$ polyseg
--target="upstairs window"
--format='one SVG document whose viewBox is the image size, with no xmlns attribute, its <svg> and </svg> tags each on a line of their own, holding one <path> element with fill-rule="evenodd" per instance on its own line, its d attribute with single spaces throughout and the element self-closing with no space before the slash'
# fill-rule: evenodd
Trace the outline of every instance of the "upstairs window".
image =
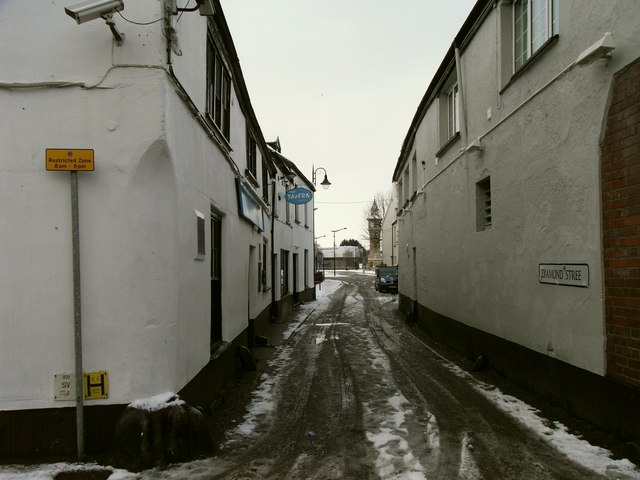
<svg viewBox="0 0 640 480">
<path fill-rule="evenodd" d="M 461 107 L 460 102 L 459 84 L 455 69 L 455 63 L 450 64 L 450 72 L 446 78 L 438 94 L 438 125 L 440 148 L 436 153 L 436 157 L 440 157 L 459 137 L 460 127 L 460 111 Z"/>
<path fill-rule="evenodd" d="M 263 157 L 262 164 L 262 195 L 265 202 L 269 204 L 269 175 L 265 159 Z"/>
<path fill-rule="evenodd" d="M 456 135 L 460 131 L 459 116 L 459 100 L 458 85 L 456 82 L 447 93 L 447 139 L 449 139 Z"/>
<path fill-rule="evenodd" d="M 214 34 L 210 26 L 207 37 L 207 94 L 206 98 L 207 104 L 207 114 L 209 118 L 227 140 L 230 140 L 230 108 L 231 78 L 222 56 L 214 41 Z"/>
<path fill-rule="evenodd" d="M 412 190 L 413 195 L 417 192 L 418 184 L 417 180 L 418 176 L 417 159 L 417 155 L 414 151 L 414 154 L 412 158 L 411 172 Z"/>
<path fill-rule="evenodd" d="M 257 180 L 257 144 L 253 137 L 247 128 L 246 134 L 247 162 L 247 169 L 253 178 Z"/>
<path fill-rule="evenodd" d="M 513 6 L 513 37 L 514 71 L 518 71 L 534 53 L 538 50 L 554 35 L 558 33 L 558 0 L 515 0 Z"/>
</svg>

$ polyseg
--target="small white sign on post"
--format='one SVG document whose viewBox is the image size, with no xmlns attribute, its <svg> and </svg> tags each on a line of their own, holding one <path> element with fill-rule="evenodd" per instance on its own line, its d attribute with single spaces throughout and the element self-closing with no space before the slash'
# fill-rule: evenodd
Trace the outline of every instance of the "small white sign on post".
<svg viewBox="0 0 640 480">
<path fill-rule="evenodd" d="M 548 284 L 572 286 L 585 287 L 589 287 L 589 266 L 586 264 L 539 264 L 539 282 Z"/>
<path fill-rule="evenodd" d="M 75 401 L 75 381 L 74 379 L 75 375 L 71 374 L 54 374 L 54 400 L 59 401 Z"/>
</svg>

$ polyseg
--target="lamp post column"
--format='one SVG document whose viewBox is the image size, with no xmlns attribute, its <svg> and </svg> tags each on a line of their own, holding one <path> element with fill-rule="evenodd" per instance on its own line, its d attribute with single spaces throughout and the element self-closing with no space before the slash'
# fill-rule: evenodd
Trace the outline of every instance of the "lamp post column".
<svg viewBox="0 0 640 480">
<path fill-rule="evenodd" d="M 335 230 L 333 233 L 333 262 L 334 278 L 336 275 L 336 253 L 335 234 Z"/>
<path fill-rule="evenodd" d="M 336 274 L 336 251 L 335 236 L 336 232 L 344 230 L 346 230 L 346 227 L 334 230 L 331 230 L 333 234 L 333 263 L 334 277 Z"/>
</svg>

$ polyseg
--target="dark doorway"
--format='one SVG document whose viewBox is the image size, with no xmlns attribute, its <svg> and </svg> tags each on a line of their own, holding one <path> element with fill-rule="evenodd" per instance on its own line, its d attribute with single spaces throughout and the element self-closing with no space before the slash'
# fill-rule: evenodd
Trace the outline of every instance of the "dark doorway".
<svg viewBox="0 0 640 480">
<path fill-rule="evenodd" d="M 222 288 L 221 263 L 221 257 L 222 237 L 221 230 L 222 224 L 221 219 L 212 213 L 211 218 L 211 320 L 210 343 L 212 347 L 222 340 L 222 297 L 221 292 Z"/>
</svg>

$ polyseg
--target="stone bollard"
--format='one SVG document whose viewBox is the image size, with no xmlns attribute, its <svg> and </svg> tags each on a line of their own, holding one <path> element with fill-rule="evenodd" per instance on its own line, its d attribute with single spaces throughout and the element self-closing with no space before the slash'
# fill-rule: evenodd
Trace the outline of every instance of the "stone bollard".
<svg viewBox="0 0 640 480">
<path fill-rule="evenodd" d="M 200 411 L 188 405 L 175 394 L 167 393 L 144 400 L 135 401 L 125 409 L 116 426 L 113 466 L 135 472 L 155 467 L 163 467 L 169 464 L 188 461 L 213 453 L 213 448 L 209 430 L 205 417 Z"/>
</svg>

